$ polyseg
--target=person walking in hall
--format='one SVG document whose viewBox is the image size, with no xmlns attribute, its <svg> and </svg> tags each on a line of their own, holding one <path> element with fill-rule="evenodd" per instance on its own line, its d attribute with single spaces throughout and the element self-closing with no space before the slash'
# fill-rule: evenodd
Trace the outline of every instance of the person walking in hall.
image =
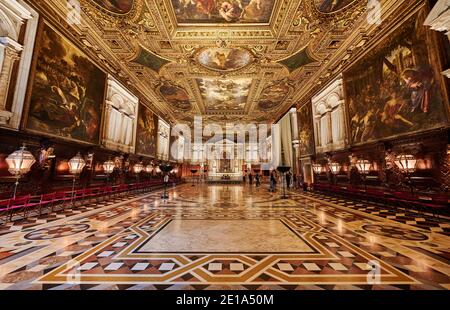
<svg viewBox="0 0 450 310">
<path fill-rule="evenodd" d="M 253 184 L 253 176 L 251 172 L 249 175 L 249 183 L 251 187 Z"/>
<path fill-rule="evenodd" d="M 256 183 L 256 187 L 259 187 L 260 185 L 260 176 L 258 172 L 255 177 Z"/>
<path fill-rule="evenodd" d="M 298 188 L 298 181 L 297 183 L 298 178 L 296 173 L 294 173 L 293 176 L 293 188 L 296 189 Z"/>
<path fill-rule="evenodd" d="M 246 184 L 246 179 L 247 177 L 245 172 L 243 175 L 243 183 Z"/>
<path fill-rule="evenodd" d="M 286 188 L 289 189 L 291 184 L 291 175 L 289 171 L 288 174 L 287 172 L 285 176 L 286 182 Z"/>
<path fill-rule="evenodd" d="M 270 187 L 269 191 L 271 192 L 275 192 L 276 184 L 276 178 L 275 173 L 273 170 L 270 175 Z"/>
</svg>

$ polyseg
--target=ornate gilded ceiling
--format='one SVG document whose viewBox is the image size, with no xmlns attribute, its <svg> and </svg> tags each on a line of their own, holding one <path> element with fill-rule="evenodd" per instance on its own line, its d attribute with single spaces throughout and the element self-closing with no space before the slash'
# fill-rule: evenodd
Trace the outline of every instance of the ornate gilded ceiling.
<svg viewBox="0 0 450 310">
<path fill-rule="evenodd" d="M 194 115 L 204 115 L 207 120 L 213 122 L 242 121 L 272 122 L 292 106 L 305 100 L 312 90 L 324 82 L 343 67 L 350 57 L 352 49 L 361 48 L 366 42 L 372 27 L 367 25 L 365 12 L 368 0 L 81 0 L 82 25 L 67 25 L 62 17 L 67 13 L 66 0 L 38 1 L 32 2 L 47 18 L 59 23 L 73 36 L 80 40 L 93 57 L 100 61 L 102 66 L 142 94 L 148 105 L 172 122 L 178 121 L 191 122 Z M 403 1 L 384 0 L 383 5 L 387 8 L 394 7 Z"/>
</svg>

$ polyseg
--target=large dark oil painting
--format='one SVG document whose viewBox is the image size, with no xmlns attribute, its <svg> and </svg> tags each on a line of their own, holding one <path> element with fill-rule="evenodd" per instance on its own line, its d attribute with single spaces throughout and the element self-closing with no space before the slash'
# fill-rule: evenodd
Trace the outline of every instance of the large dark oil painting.
<svg viewBox="0 0 450 310">
<path fill-rule="evenodd" d="M 260 96 L 258 106 L 261 111 L 270 111 L 275 109 L 279 107 L 283 102 L 289 94 L 290 88 L 286 81 L 280 81 L 270 85 L 263 90 Z"/>
<path fill-rule="evenodd" d="M 135 0 L 91 0 L 101 7 L 106 10 L 113 13 L 120 14 L 126 14 L 130 12 L 132 10 Z"/>
<path fill-rule="evenodd" d="M 357 0 L 315 0 L 315 3 L 316 7 L 320 12 L 325 13 L 333 13 L 338 11 L 344 8 L 350 4 L 356 1 Z"/>
<path fill-rule="evenodd" d="M 185 90 L 185 89 L 169 83 L 165 83 L 158 87 L 159 92 L 163 99 L 172 107 L 179 110 L 185 111 L 189 111 L 192 107 L 190 101 L 189 96 Z"/>
<path fill-rule="evenodd" d="M 269 23 L 276 0 L 171 0 L 172 4 L 178 23 L 183 24 L 201 24 L 210 23 L 214 24 L 229 23 L 239 23 L 243 24 L 256 23 Z"/>
<path fill-rule="evenodd" d="M 85 55 L 66 39 L 52 29 L 48 25 L 44 25 L 37 55 L 38 55 L 35 74 L 32 86 L 32 90 L 27 124 L 27 128 L 43 133 L 90 143 L 98 143 L 106 78 L 106 74 L 96 67 Z"/>
<path fill-rule="evenodd" d="M 153 112 L 143 105 L 141 104 L 139 107 L 139 111 L 137 128 L 136 143 L 136 154 L 156 157 L 156 143 L 158 124 L 158 118 Z"/>
<path fill-rule="evenodd" d="M 300 156 L 312 155 L 314 152 L 314 132 L 312 120 L 313 119 L 312 110 L 312 106 L 310 102 L 304 105 L 298 110 L 297 114 L 297 118 L 299 134 L 299 152 Z"/>
<path fill-rule="evenodd" d="M 426 10 L 421 10 L 403 25 L 372 52 L 347 72 L 344 77 L 350 123 L 351 138 L 352 142 L 357 144 L 371 140 L 376 140 L 439 127 L 447 124 L 447 116 L 445 106 L 448 102 L 442 79 L 437 49 L 434 39 L 434 34 L 423 26 Z"/>
</svg>

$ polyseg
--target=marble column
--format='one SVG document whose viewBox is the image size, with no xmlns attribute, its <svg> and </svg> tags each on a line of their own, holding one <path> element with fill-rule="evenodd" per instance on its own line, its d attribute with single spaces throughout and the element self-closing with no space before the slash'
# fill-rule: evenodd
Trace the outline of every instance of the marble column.
<svg viewBox="0 0 450 310">
<path fill-rule="evenodd" d="M 295 174 L 299 175 L 299 156 L 300 158 L 299 149 L 299 140 L 293 140 L 292 143 L 294 152 L 293 169 L 292 169 Z"/>
<path fill-rule="evenodd" d="M 10 86 L 11 77 L 15 62 L 20 59 L 19 54 L 23 47 L 8 38 L 0 38 L 0 47 L 3 51 L 3 62 L 1 67 L 0 78 L 0 125 L 6 125 L 13 114 L 12 112 L 6 110 L 6 103 Z"/>
<path fill-rule="evenodd" d="M 331 145 L 333 144 L 332 125 L 332 117 L 331 113 L 332 111 L 331 109 L 326 111 L 326 115 L 325 115 L 327 122 L 327 137 L 326 146 Z"/>
</svg>

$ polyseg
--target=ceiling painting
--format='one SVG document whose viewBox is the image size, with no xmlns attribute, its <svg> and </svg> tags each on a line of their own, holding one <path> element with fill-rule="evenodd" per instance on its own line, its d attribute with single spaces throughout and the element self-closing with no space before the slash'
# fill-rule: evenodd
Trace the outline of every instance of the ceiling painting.
<svg viewBox="0 0 450 310">
<path fill-rule="evenodd" d="M 241 48 L 207 48 L 201 50 L 198 54 L 197 59 L 200 64 L 209 69 L 219 71 L 232 71 L 241 69 L 247 66 L 255 60 L 252 53 L 245 49 Z"/>
<path fill-rule="evenodd" d="M 265 24 L 269 23 L 276 0 L 171 0 L 171 2 L 178 24 L 225 24 L 229 23 L 244 24 L 254 23 L 257 24 Z"/>
<path fill-rule="evenodd" d="M 275 109 L 279 107 L 288 95 L 290 90 L 289 84 L 285 81 L 281 81 L 268 86 L 263 91 L 260 96 L 258 105 L 261 110 L 266 111 L 270 111 Z"/>
<path fill-rule="evenodd" d="M 220 78 L 216 79 L 212 78 L 204 78 L 200 79 L 197 79 L 198 86 L 205 106 L 207 110 L 241 110 L 245 107 L 249 95 L 249 91 L 252 83 L 252 79 L 247 78 L 224 79 Z"/>
</svg>

